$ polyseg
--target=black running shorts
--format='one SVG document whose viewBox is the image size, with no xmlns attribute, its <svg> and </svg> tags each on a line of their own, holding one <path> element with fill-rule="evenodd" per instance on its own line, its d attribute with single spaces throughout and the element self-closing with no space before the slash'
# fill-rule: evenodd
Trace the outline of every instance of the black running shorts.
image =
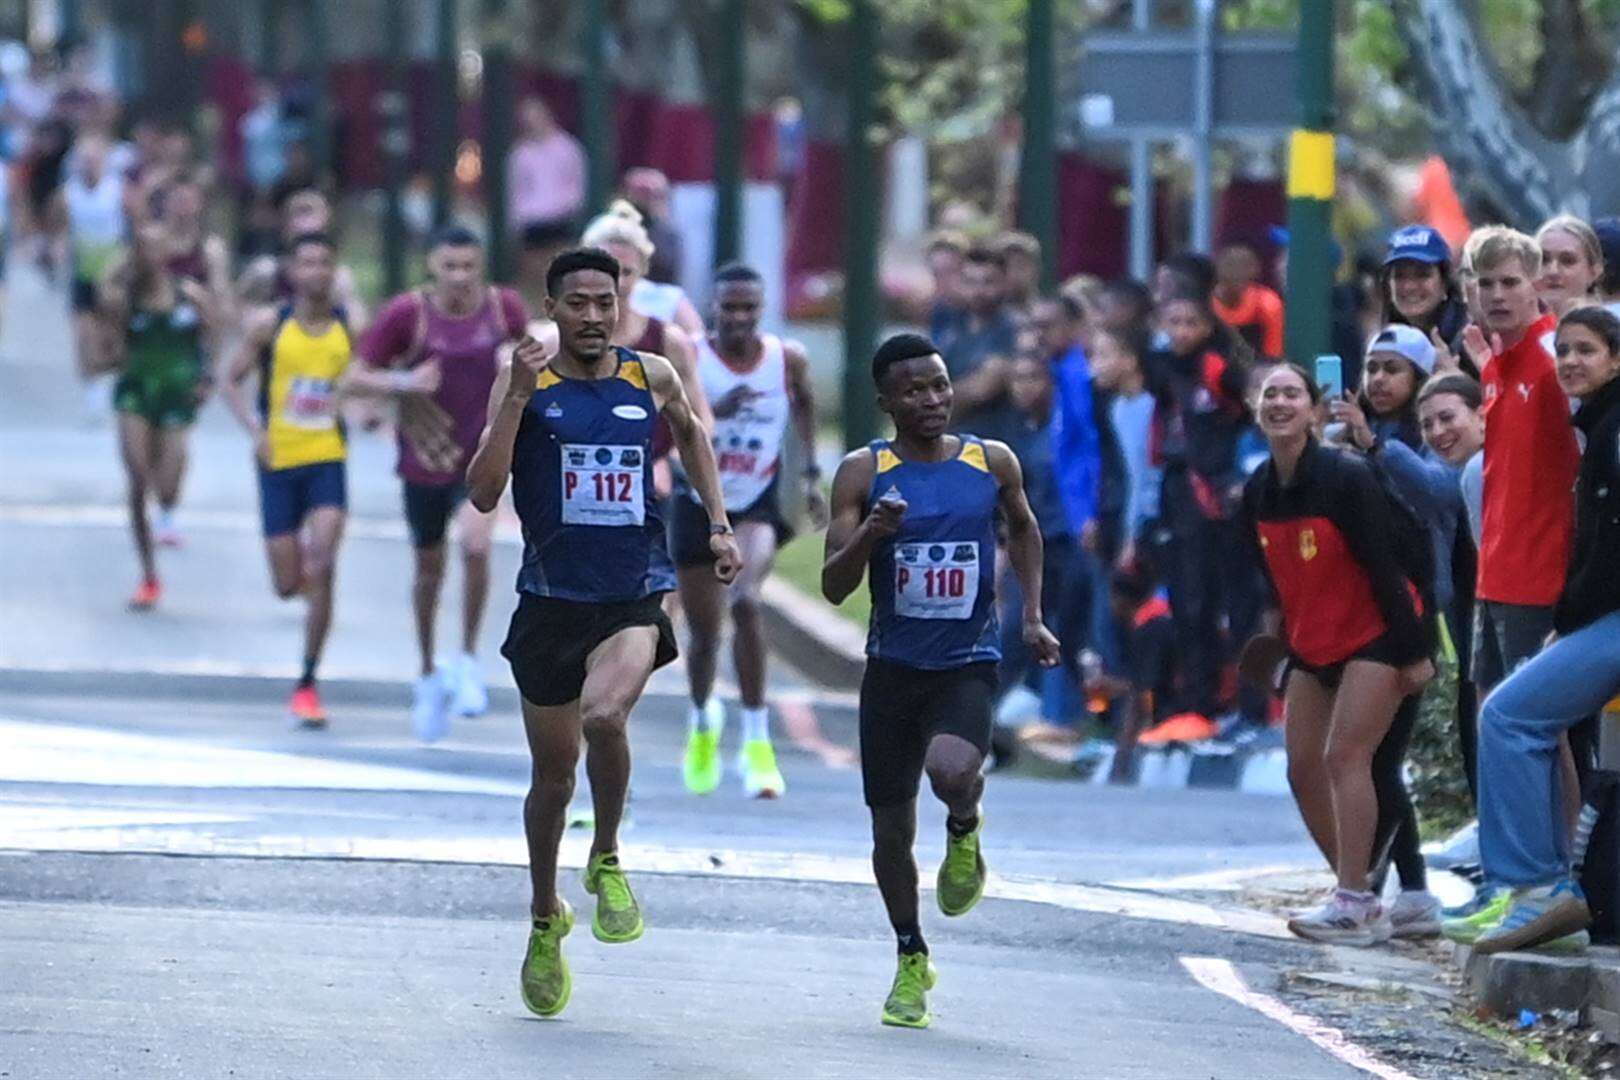
<svg viewBox="0 0 1620 1080">
<path fill-rule="evenodd" d="M 861 762 L 865 801 L 870 808 L 899 805 L 917 797 L 928 744 L 937 735 L 949 734 L 965 739 L 985 754 L 989 752 L 993 719 L 993 703 L 997 688 L 997 664 L 980 662 L 945 670 L 925 670 L 869 657 L 860 692 L 859 719 Z"/>
<path fill-rule="evenodd" d="M 441 485 L 428 485 L 405 481 L 403 485 L 403 498 L 405 515 L 414 548 L 436 548 L 444 542 L 450 522 L 468 495 L 466 485 L 459 481 Z"/>
<path fill-rule="evenodd" d="M 685 490 L 676 490 L 670 498 L 671 506 L 667 517 L 669 550 L 676 567 L 710 566 L 716 561 L 710 545 L 710 524 L 706 509 Z M 765 522 L 773 527 L 778 548 L 792 538 L 793 530 L 782 515 L 779 505 L 777 479 L 773 481 L 754 503 L 742 510 L 728 513 L 728 519 L 734 526 L 744 522 Z"/>
<path fill-rule="evenodd" d="M 579 699 L 586 676 L 586 660 L 598 646 L 624 629 L 641 626 L 654 626 L 658 633 L 653 669 L 670 664 L 678 655 L 673 627 L 662 608 L 662 592 L 623 603 L 590 603 L 564 600 L 522 593 L 501 652 L 510 663 L 517 686 L 524 699 L 537 706 L 559 706 Z"/>
</svg>

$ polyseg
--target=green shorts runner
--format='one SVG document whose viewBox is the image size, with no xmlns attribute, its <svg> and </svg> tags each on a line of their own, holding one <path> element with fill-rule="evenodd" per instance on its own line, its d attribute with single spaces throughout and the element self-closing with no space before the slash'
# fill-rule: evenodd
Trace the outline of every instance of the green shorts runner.
<svg viewBox="0 0 1620 1080">
<path fill-rule="evenodd" d="M 190 426 L 196 419 L 198 389 L 203 372 L 197 311 L 184 302 L 168 312 L 134 311 L 126 326 L 126 366 L 115 387 L 114 404 L 117 411 L 138 416 L 157 428 L 168 429 Z"/>
</svg>

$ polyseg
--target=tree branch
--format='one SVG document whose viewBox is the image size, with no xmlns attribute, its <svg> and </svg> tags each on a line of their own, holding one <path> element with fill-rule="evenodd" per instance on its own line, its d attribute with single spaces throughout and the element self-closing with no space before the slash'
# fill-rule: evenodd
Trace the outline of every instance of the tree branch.
<svg viewBox="0 0 1620 1080">
<path fill-rule="evenodd" d="M 1522 223 L 1529 224 L 1553 215 L 1560 207 L 1562 194 L 1575 190 L 1569 147 L 1544 138 L 1507 94 L 1501 74 L 1480 45 L 1479 28 L 1471 14 L 1453 0 L 1406 0 L 1396 5 L 1397 24 L 1433 107 L 1435 133 L 1462 181 L 1473 184 Z"/>
</svg>

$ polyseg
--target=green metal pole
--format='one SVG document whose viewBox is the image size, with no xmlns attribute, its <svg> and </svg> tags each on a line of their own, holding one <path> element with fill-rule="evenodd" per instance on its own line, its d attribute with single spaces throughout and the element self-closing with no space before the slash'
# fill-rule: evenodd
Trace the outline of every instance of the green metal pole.
<svg viewBox="0 0 1620 1080">
<path fill-rule="evenodd" d="M 1301 123 L 1293 133 L 1290 148 L 1288 183 L 1290 240 L 1288 253 L 1286 347 L 1289 358 L 1308 364 L 1315 356 L 1330 351 L 1331 293 L 1334 271 L 1330 261 L 1331 210 L 1335 189 L 1333 74 L 1334 0 L 1314 0 L 1300 5 L 1298 64 L 1298 89 Z"/>
<path fill-rule="evenodd" d="M 333 164 L 330 59 L 326 4 L 321 0 L 306 0 L 304 7 L 306 31 L 310 46 L 310 61 L 314 86 L 312 109 L 311 149 L 318 173 L 324 179 L 328 179 Z"/>
<path fill-rule="evenodd" d="M 483 129 L 482 174 L 488 220 L 488 241 L 491 266 L 495 281 L 510 281 L 513 271 L 507 213 L 506 165 L 513 139 L 513 99 L 516 81 L 511 49 L 516 29 L 507 0 L 483 0 Z"/>
<path fill-rule="evenodd" d="M 876 99 L 879 20 L 871 0 L 852 0 L 850 25 L 851 45 L 846 142 L 845 218 L 846 230 L 846 284 L 844 302 L 845 357 L 842 404 L 845 446 L 851 449 L 867 444 L 878 432 L 878 416 L 869 363 L 876 345 L 880 315 L 877 279 L 880 189 L 877 153 L 872 141 Z"/>
<path fill-rule="evenodd" d="M 437 0 L 436 37 L 436 57 L 434 77 L 432 120 L 430 131 L 429 161 L 433 182 L 433 221 L 437 228 L 449 222 L 452 213 L 454 160 L 459 125 L 458 34 L 457 0 Z"/>
<path fill-rule="evenodd" d="M 582 133 L 588 160 L 587 204 L 589 212 L 595 213 L 604 208 L 611 197 L 617 175 L 615 145 L 616 141 L 616 121 L 608 49 L 610 23 L 606 0 L 587 0 L 585 5 L 584 68 L 582 87 Z"/>
<path fill-rule="evenodd" d="M 743 177 L 745 80 L 746 76 L 746 14 L 744 0 L 725 0 L 721 16 L 721 46 L 720 65 L 715 83 L 716 99 L 712 104 L 715 122 L 714 163 L 715 185 L 715 206 L 713 262 L 716 267 L 739 258 Z"/>
<path fill-rule="evenodd" d="M 259 74 L 264 77 L 274 79 L 280 72 L 280 39 L 282 6 L 280 0 L 260 0 Z"/>
<path fill-rule="evenodd" d="M 1026 81 L 1023 108 L 1023 137 L 1019 182 L 1018 219 L 1021 227 L 1041 240 L 1041 285 L 1044 290 L 1055 286 L 1057 233 L 1055 122 L 1056 77 L 1054 47 L 1054 0 L 1029 0 L 1026 23 Z"/>
<path fill-rule="evenodd" d="M 406 183 L 408 140 L 408 111 L 405 91 L 407 56 L 407 13 L 404 0 L 388 0 L 385 13 L 387 46 L 389 58 L 389 86 L 379 97 L 381 143 L 385 164 L 385 209 L 383 239 L 384 284 L 386 292 L 392 296 L 403 291 L 405 283 L 405 226 L 402 207 L 403 189 Z"/>
</svg>

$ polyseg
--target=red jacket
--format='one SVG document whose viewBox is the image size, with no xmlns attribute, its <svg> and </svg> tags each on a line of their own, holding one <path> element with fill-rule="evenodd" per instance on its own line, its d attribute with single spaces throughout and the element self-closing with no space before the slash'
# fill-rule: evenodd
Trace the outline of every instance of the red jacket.
<svg viewBox="0 0 1620 1080">
<path fill-rule="evenodd" d="M 1556 380 L 1551 341 L 1558 322 L 1551 314 L 1534 323 L 1520 341 L 1488 361 L 1482 374 L 1486 427 L 1481 534 L 1477 598 L 1516 605 L 1550 606 L 1558 599 L 1564 583 L 1571 550 L 1574 518 L 1574 484 L 1581 454 L 1570 422 L 1570 403 Z"/>
</svg>

